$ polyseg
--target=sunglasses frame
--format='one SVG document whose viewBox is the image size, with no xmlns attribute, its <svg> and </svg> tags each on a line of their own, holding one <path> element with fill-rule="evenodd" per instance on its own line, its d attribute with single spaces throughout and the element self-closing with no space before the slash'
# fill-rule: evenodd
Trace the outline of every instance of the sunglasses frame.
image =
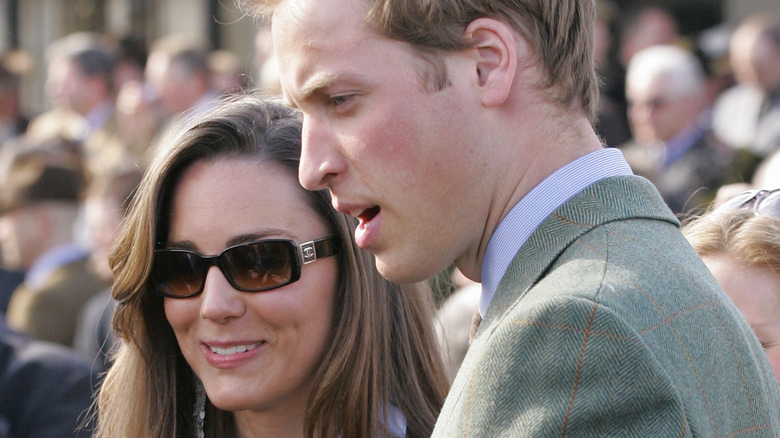
<svg viewBox="0 0 780 438">
<path fill-rule="evenodd" d="M 303 266 L 321 259 L 335 255 L 340 251 L 341 239 L 335 235 L 299 244 L 295 240 L 285 239 L 263 239 L 230 246 L 217 255 L 207 256 L 192 250 L 172 248 L 155 249 L 155 255 L 162 253 L 183 253 L 197 256 L 201 263 L 205 263 L 206 267 L 202 275 L 200 286 L 196 292 L 186 295 L 178 295 L 167 293 L 161 285 L 165 285 L 165 281 L 157 281 L 153 261 L 152 266 L 152 271 L 149 277 L 151 288 L 157 295 L 170 298 L 188 298 L 196 296 L 202 293 L 205 287 L 205 282 L 208 271 L 212 266 L 217 266 L 223 275 L 232 287 L 239 291 L 246 292 L 261 292 L 276 289 L 293 283 L 299 280 Z M 225 254 L 237 248 L 258 244 L 259 243 L 283 243 L 291 245 L 287 248 L 293 253 L 290 279 L 284 283 L 258 289 L 242 287 L 236 283 L 225 260 Z"/>
<path fill-rule="evenodd" d="M 764 201 L 774 194 L 780 192 L 780 188 L 769 190 L 765 189 L 753 190 L 747 191 L 733 197 L 715 210 L 721 211 L 740 210 L 752 208 L 754 215 L 775 217 L 780 219 L 774 211 L 767 213 L 762 212 L 761 205 L 763 201 Z M 744 197 L 748 198 L 744 200 L 740 199 Z"/>
</svg>

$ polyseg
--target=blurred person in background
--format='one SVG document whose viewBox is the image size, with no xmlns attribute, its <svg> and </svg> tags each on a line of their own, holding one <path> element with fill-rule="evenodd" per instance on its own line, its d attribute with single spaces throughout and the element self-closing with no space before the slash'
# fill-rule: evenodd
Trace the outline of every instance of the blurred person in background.
<svg viewBox="0 0 780 438">
<path fill-rule="evenodd" d="M 64 140 L 53 138 L 30 146 L 22 145 L 19 150 L 7 155 L 0 183 L 0 244 L 4 266 L 25 272 L 24 282 L 13 292 L 7 311 L 7 320 L 11 327 L 36 339 L 72 346 L 78 314 L 88 298 L 107 287 L 108 283 L 97 275 L 90 266 L 88 250 L 76 242 L 75 226 L 79 218 L 85 178 L 80 156 L 73 146 Z"/>
<path fill-rule="evenodd" d="M 118 134 L 127 151 L 128 158 L 118 165 L 120 168 L 128 164 L 137 163 L 142 166 L 144 155 L 161 122 L 164 117 L 160 108 L 152 103 L 153 93 L 145 78 L 145 70 L 148 57 L 148 51 L 144 39 L 140 36 L 132 34 L 124 34 L 117 38 L 113 51 L 113 85 L 116 96 L 116 115 Z"/>
<path fill-rule="evenodd" d="M 227 96 L 241 93 L 247 90 L 248 84 L 248 76 L 241 65 L 239 58 L 233 53 L 227 50 L 213 50 L 208 55 L 207 62 L 208 68 L 211 73 L 211 86 L 220 96 Z"/>
<path fill-rule="evenodd" d="M 212 73 L 209 67 L 208 59 L 210 51 L 207 45 L 197 39 L 183 35 L 170 35 L 159 40 L 152 45 L 146 67 L 146 78 L 152 87 L 166 115 L 170 120 L 179 116 L 196 117 L 204 113 L 214 106 L 219 96 L 219 92 L 213 88 Z"/>
<path fill-rule="evenodd" d="M 661 45 L 645 49 L 634 55 L 629 64 L 626 77 L 626 96 L 629 103 L 629 118 L 634 139 L 621 147 L 628 162 L 636 173 L 646 177 L 653 182 L 672 211 L 679 214 L 703 207 L 714 199 L 718 188 L 728 180 L 733 158 L 730 150 L 717 142 L 712 134 L 704 112 L 707 104 L 706 79 L 698 59 L 691 53 L 677 46 Z"/>
<path fill-rule="evenodd" d="M 214 107 L 220 96 L 219 91 L 215 89 L 212 80 L 212 72 L 209 67 L 209 58 L 210 50 L 206 44 L 197 38 L 182 34 L 174 34 L 159 39 L 152 45 L 146 66 L 145 75 L 149 88 L 150 97 L 140 102 L 145 107 L 158 107 L 162 117 L 154 128 L 153 136 L 145 152 L 145 163 L 149 162 L 157 152 L 163 138 L 171 127 L 184 120 L 198 117 Z"/>
<path fill-rule="evenodd" d="M 125 146 L 121 139 L 115 112 L 116 106 L 115 102 L 113 70 L 114 61 L 110 46 L 102 35 L 86 33 L 74 33 L 52 43 L 47 49 L 49 60 L 46 88 L 55 109 L 35 118 L 30 125 L 28 135 L 37 138 L 58 135 L 74 140 L 80 147 L 89 177 L 99 174 L 106 169 L 122 162 L 126 156 Z M 72 114 L 71 116 L 63 115 L 62 111 Z M 49 131 L 48 122 L 55 131 Z"/>
<path fill-rule="evenodd" d="M 161 106 L 158 100 L 156 91 L 146 76 L 149 52 L 142 38 L 131 35 L 125 35 L 119 39 L 115 54 L 115 72 L 114 77 L 116 92 L 116 103 L 117 119 L 120 135 L 130 155 L 141 167 L 145 166 L 148 149 L 161 129 L 167 118 L 166 112 Z"/>
<path fill-rule="evenodd" d="M 0 150 L 6 147 L 12 147 L 11 142 L 24 134 L 30 120 L 22 113 L 20 106 L 20 75 L 8 64 L 12 64 L 13 54 L 4 54 L 0 60 Z M 8 268 L 0 262 L 0 315 L 5 315 L 12 293 L 23 280 L 24 276 L 22 271 Z"/>
<path fill-rule="evenodd" d="M 763 187 L 769 189 L 773 189 L 780 188 L 780 150 L 778 150 L 761 162 L 753 178 L 753 187 Z"/>
<path fill-rule="evenodd" d="M 31 339 L 10 329 L 0 315 L 0 438 L 87 438 L 91 436 L 93 423 L 87 419 L 86 414 L 92 400 L 94 386 L 98 379 L 97 373 L 89 363 L 72 351 L 59 345 Z"/>
<path fill-rule="evenodd" d="M 687 223 L 683 229 L 684 235 L 699 254 L 718 282 L 747 320 L 764 348 L 778 381 L 780 382 L 780 189 L 768 190 L 752 190 L 733 197 L 711 211 Z"/>
<path fill-rule="evenodd" d="M 26 62 L 22 59 L 27 57 L 20 53 L 7 53 L 0 56 L 0 148 L 6 141 L 21 135 L 26 131 L 30 119 L 24 114 L 21 108 L 20 94 L 21 82 L 21 74 L 26 69 L 19 63 L 26 64 Z"/>
<path fill-rule="evenodd" d="M 769 190 L 780 188 L 780 149 L 760 162 L 753 176 L 752 181 L 728 184 L 721 187 L 718 191 L 716 198 L 713 203 L 713 206 L 717 206 L 742 193 L 751 190 L 762 188 Z"/>
<path fill-rule="evenodd" d="M 752 167 L 746 171 L 746 180 L 750 179 L 757 164 L 772 153 L 780 148 L 780 18 L 765 14 L 746 18 L 735 30 L 731 39 L 729 57 L 732 71 L 737 84 L 723 92 L 716 101 L 713 110 L 713 130 L 719 139 L 734 149 L 753 156 Z"/>
<path fill-rule="evenodd" d="M 132 34 L 125 34 L 117 37 L 112 50 L 113 67 L 112 78 L 112 87 L 115 91 L 120 90 L 127 82 L 143 82 L 145 68 L 148 56 L 148 51 L 144 39 L 140 36 Z"/>
<path fill-rule="evenodd" d="M 87 188 L 84 207 L 91 262 L 96 273 L 107 282 L 113 282 L 113 274 L 108 263 L 108 254 L 121 228 L 121 224 L 129 207 L 132 195 L 141 181 L 143 170 L 135 166 L 127 166 L 123 168 L 115 168 L 92 181 Z M 99 367 L 106 368 L 110 365 L 110 352 L 114 346 L 114 336 L 111 324 L 116 302 L 111 296 L 110 286 L 88 300 L 79 314 L 73 346 Z"/>
<path fill-rule="evenodd" d="M 623 127 L 618 138 L 612 138 L 609 134 L 605 136 L 606 146 L 620 146 L 631 138 L 627 113 L 628 105 L 625 94 L 625 81 L 626 69 L 630 60 L 636 52 L 654 45 L 663 45 L 674 44 L 681 38 L 676 18 L 670 11 L 658 6 L 639 3 L 627 8 L 608 0 L 602 1 L 596 1 L 597 15 L 594 31 L 594 59 L 600 79 L 601 98 L 605 99 L 615 108 L 615 112 L 622 115 L 611 115 L 611 119 L 620 121 L 622 116 Z M 601 61 L 600 56 L 604 56 L 603 50 L 598 47 L 604 42 L 601 36 L 605 24 L 610 24 L 611 34 L 613 41 L 605 59 Z M 604 127 L 600 131 L 608 129 Z"/>
<path fill-rule="evenodd" d="M 8 268 L 0 263 L 0 315 L 5 317 L 10 300 L 13 293 L 16 289 L 24 280 L 24 272 L 20 270 Z"/>
<path fill-rule="evenodd" d="M 627 68 L 635 54 L 647 48 L 658 45 L 675 45 L 681 37 L 676 17 L 668 10 L 658 5 L 650 5 L 639 3 L 628 10 L 620 17 L 620 36 L 618 52 L 621 64 Z"/>
</svg>

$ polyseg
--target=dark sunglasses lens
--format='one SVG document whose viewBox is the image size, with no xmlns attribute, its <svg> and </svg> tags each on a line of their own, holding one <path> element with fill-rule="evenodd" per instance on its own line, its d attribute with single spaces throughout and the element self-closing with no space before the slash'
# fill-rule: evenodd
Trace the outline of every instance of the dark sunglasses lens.
<svg viewBox="0 0 780 438">
<path fill-rule="evenodd" d="M 295 249 L 289 242 L 279 241 L 267 241 L 239 246 L 226 251 L 224 255 L 224 265 L 228 270 L 236 287 L 246 291 L 258 291 L 270 289 L 284 285 L 290 282 L 293 277 L 293 266 L 295 262 Z"/>
<path fill-rule="evenodd" d="M 199 292 L 203 285 L 204 277 L 204 272 L 202 260 L 197 254 L 181 251 L 161 251 L 156 253 L 153 268 L 153 285 L 157 291 L 165 295 L 170 296 L 185 297 L 193 295 Z"/>
</svg>

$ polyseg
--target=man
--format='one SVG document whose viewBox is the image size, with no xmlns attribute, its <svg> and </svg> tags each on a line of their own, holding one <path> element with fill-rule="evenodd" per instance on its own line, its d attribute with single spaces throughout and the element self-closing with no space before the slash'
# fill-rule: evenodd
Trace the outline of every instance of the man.
<svg viewBox="0 0 780 438">
<path fill-rule="evenodd" d="M 26 272 L 24 282 L 13 292 L 7 311 L 7 322 L 12 328 L 36 339 L 72 346 L 78 316 L 86 300 L 110 284 L 97 276 L 89 265 L 89 253 L 75 242 L 74 228 L 79 215 L 84 176 L 75 153 L 62 151 L 62 145 L 46 144 L 30 150 L 22 150 L 10 156 L 7 170 L 0 182 L 0 243 L 4 266 Z"/>
<path fill-rule="evenodd" d="M 199 40 L 183 35 L 170 35 L 155 42 L 152 46 L 145 70 L 145 78 L 154 96 L 152 102 L 139 102 L 140 107 L 146 107 L 148 111 L 159 111 L 161 117 L 144 157 L 148 161 L 156 154 L 161 139 L 165 137 L 170 127 L 183 120 L 195 118 L 211 109 L 219 99 L 220 95 L 212 86 L 212 72 L 208 65 L 209 48 Z"/>
<path fill-rule="evenodd" d="M 756 162 L 766 157 L 780 148 L 780 20 L 767 15 L 747 17 L 734 32 L 731 39 L 729 54 L 730 62 L 737 84 L 724 92 L 715 102 L 713 117 L 713 129 L 722 140 L 735 149 L 748 151 L 756 157 Z"/>
<path fill-rule="evenodd" d="M 57 135 L 61 135 L 77 142 L 81 148 L 89 175 L 96 175 L 122 162 L 125 158 L 125 148 L 120 136 L 115 111 L 115 103 L 113 85 L 113 57 L 111 51 L 100 42 L 98 36 L 87 33 L 74 33 L 56 41 L 46 50 L 50 58 L 48 68 L 46 88 L 54 108 L 32 120 L 28 134 L 32 137 L 42 139 Z"/>
<path fill-rule="evenodd" d="M 175 117 L 185 113 L 200 114 L 211 108 L 219 97 L 219 93 L 213 89 L 211 81 L 211 71 L 208 65 L 209 49 L 199 41 L 191 39 L 181 35 L 172 35 L 157 41 L 152 47 L 147 63 L 145 73 L 147 79 L 153 88 L 167 117 Z"/>
<path fill-rule="evenodd" d="M 617 149 L 604 149 L 592 127 L 597 105 L 597 87 L 592 58 L 593 3 L 586 1 L 439 1 L 290 0 L 260 5 L 258 13 L 270 15 L 284 97 L 303 112 L 303 145 L 299 179 L 308 189 L 330 188 L 336 209 L 358 216 L 356 243 L 374 254 L 382 275 L 401 283 L 425 280 L 454 262 L 467 277 L 483 284 L 479 309 L 483 319 L 451 389 L 433 433 L 433 437 L 588 436 L 724 436 L 745 431 L 772 436 L 780 433 L 780 391 L 758 340 L 681 235 L 679 225 L 651 183 L 633 175 Z"/>
<path fill-rule="evenodd" d="M 731 150 L 717 142 L 710 131 L 704 112 L 707 100 L 706 80 L 700 64 L 694 55 L 679 47 L 666 45 L 659 45 L 642 50 L 633 57 L 628 68 L 626 82 L 626 97 L 630 105 L 628 114 L 634 136 L 633 141 L 622 147 L 627 160 L 635 172 L 650 179 L 656 186 L 672 211 L 676 213 L 683 213 L 704 208 L 712 201 L 717 190 L 728 179 L 733 159 Z"/>
</svg>

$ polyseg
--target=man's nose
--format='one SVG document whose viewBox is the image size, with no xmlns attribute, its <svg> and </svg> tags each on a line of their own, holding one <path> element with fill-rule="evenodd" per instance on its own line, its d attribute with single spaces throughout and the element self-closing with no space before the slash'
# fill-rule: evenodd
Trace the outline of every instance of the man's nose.
<svg viewBox="0 0 780 438">
<path fill-rule="evenodd" d="M 340 149 L 337 137 L 327 122 L 311 117 L 304 116 L 302 132 L 302 143 L 299 170 L 299 181 L 306 188 L 310 190 L 321 190 L 329 187 L 331 180 L 344 171 L 346 164 L 340 153 Z"/>
</svg>

